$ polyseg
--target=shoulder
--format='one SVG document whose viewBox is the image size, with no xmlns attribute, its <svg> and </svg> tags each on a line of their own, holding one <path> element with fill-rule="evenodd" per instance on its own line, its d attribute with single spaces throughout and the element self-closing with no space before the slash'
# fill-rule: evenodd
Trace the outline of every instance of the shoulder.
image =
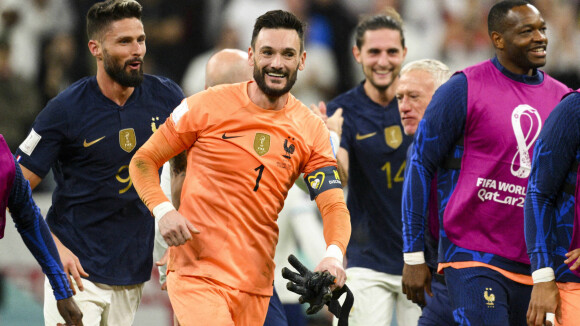
<svg viewBox="0 0 580 326">
<path fill-rule="evenodd" d="M 99 93 L 98 87 L 94 76 L 88 76 L 90 77 L 85 77 L 75 82 L 49 101 L 48 102 L 43 110 L 44 113 L 59 114 L 64 114 L 70 111 L 78 111 L 76 108 L 89 106 L 96 101 L 95 99 Z"/>
<path fill-rule="evenodd" d="M 362 89 L 362 84 L 339 95 L 327 103 L 327 107 L 329 111 L 330 116 L 337 108 L 342 107 L 344 112 L 343 114 L 350 110 L 354 106 L 358 103 L 360 103 L 364 97 L 364 92 Z"/>
<path fill-rule="evenodd" d="M 181 98 L 185 97 L 183 92 L 180 86 L 172 80 L 168 78 L 161 76 L 151 75 L 145 74 L 142 86 L 144 90 L 151 91 L 162 94 L 166 94 L 169 96 L 177 96 Z M 169 94 L 166 93 L 169 92 Z"/>
</svg>

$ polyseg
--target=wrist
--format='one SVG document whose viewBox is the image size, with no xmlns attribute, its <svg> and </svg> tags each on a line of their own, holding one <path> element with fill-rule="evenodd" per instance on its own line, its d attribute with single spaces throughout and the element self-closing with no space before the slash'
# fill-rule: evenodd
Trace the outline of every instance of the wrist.
<svg viewBox="0 0 580 326">
<path fill-rule="evenodd" d="M 343 263 L 343 259 L 344 253 L 343 255 L 342 250 L 336 245 L 332 244 L 330 245 L 329 245 L 324 256 L 324 258 L 329 257 L 336 258 L 341 264 Z"/>
<path fill-rule="evenodd" d="M 168 201 L 167 201 L 158 205 L 154 208 L 153 208 L 152 212 L 155 218 L 156 224 L 157 224 L 162 217 L 169 212 L 173 210 L 176 210 L 172 204 Z"/>
<path fill-rule="evenodd" d="M 544 267 L 546 268 L 541 268 L 533 272 L 532 275 L 533 282 L 534 284 L 544 282 L 548 282 L 553 281 L 555 280 L 555 276 L 554 271 L 551 267 Z"/>
<path fill-rule="evenodd" d="M 404 262 L 408 265 L 414 265 L 425 264 L 424 252 L 423 251 L 419 251 L 417 252 L 403 253 L 404 257 Z"/>
</svg>

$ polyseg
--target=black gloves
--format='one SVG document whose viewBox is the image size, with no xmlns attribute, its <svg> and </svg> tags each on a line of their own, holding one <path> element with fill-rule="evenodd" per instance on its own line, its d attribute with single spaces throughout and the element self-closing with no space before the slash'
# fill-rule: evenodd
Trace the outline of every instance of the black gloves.
<svg viewBox="0 0 580 326">
<path fill-rule="evenodd" d="M 344 326 L 348 325 L 348 316 L 354 300 L 352 293 L 345 284 L 342 288 L 330 291 L 330 286 L 334 284 L 336 278 L 328 272 L 312 272 L 301 263 L 293 254 L 287 258 L 290 263 L 299 273 L 295 273 L 285 267 L 282 270 L 282 276 L 290 281 L 287 285 L 288 290 L 301 295 L 299 301 L 301 304 L 306 302 L 310 304 L 306 314 L 313 314 L 321 310 L 325 304 L 329 306 L 329 311 L 339 318 L 339 326 Z M 347 297 L 341 308 L 338 299 L 343 293 L 347 293 Z"/>
</svg>

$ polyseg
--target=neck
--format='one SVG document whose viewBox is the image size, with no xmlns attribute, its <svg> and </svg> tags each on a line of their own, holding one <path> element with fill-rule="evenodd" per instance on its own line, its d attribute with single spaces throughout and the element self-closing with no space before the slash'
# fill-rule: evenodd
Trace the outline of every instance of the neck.
<svg viewBox="0 0 580 326">
<path fill-rule="evenodd" d="M 251 101 L 258 106 L 262 108 L 267 110 L 271 110 L 275 111 L 280 110 L 284 107 L 289 97 L 289 92 L 279 97 L 270 97 L 263 93 L 263 91 L 259 88 L 255 82 L 250 82 L 247 89 L 248 95 Z"/>
<path fill-rule="evenodd" d="M 119 106 L 123 106 L 129 98 L 134 91 L 134 87 L 126 87 L 121 85 L 112 79 L 106 72 L 103 67 L 103 69 L 98 69 L 96 79 L 97 77 L 97 82 L 102 93 L 108 98 Z"/>
<path fill-rule="evenodd" d="M 398 82 L 398 76 L 393 82 L 393 83 L 386 88 L 382 89 L 378 89 L 367 79 L 363 85 L 366 95 L 374 102 L 382 106 L 386 106 L 392 101 L 395 96 L 395 93 Z"/>
</svg>

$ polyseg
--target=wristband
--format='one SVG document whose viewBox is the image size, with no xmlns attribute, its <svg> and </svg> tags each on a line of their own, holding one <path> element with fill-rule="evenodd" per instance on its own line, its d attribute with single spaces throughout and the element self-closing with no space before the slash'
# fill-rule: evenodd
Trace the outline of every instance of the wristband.
<svg viewBox="0 0 580 326">
<path fill-rule="evenodd" d="M 166 214 L 172 210 L 176 210 L 172 204 L 168 201 L 167 201 L 158 205 L 154 208 L 152 212 L 155 217 L 156 225 L 162 217 Z"/>
<path fill-rule="evenodd" d="M 332 131 L 330 131 L 331 146 L 333 151 L 334 156 L 336 157 L 336 155 L 340 146 L 340 138 L 337 133 L 338 132 Z"/>
<path fill-rule="evenodd" d="M 324 256 L 324 258 L 328 257 L 332 257 L 337 259 L 342 265 L 343 261 L 343 256 L 344 256 L 340 248 L 336 245 L 332 244 L 333 245 L 329 245 Z"/>
<path fill-rule="evenodd" d="M 417 252 L 403 253 L 404 257 L 404 262 L 408 265 L 414 265 L 425 264 L 424 252 L 423 251 L 419 251 Z"/>
<path fill-rule="evenodd" d="M 546 268 L 541 268 L 533 272 L 532 275 L 533 282 L 534 284 L 542 282 L 549 282 L 555 280 L 555 276 L 554 271 L 551 267 L 544 267 Z"/>
</svg>

